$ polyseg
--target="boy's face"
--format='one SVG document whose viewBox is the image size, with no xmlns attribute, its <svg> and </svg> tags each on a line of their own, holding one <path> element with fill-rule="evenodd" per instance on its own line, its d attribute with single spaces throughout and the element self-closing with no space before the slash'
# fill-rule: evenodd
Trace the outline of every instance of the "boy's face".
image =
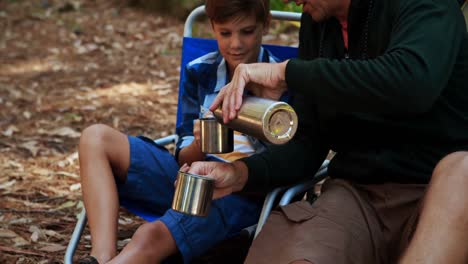
<svg viewBox="0 0 468 264">
<path fill-rule="evenodd" d="M 262 23 L 257 23 L 255 16 L 251 15 L 245 17 L 229 19 L 228 21 L 222 23 L 216 22 L 212 23 L 214 34 L 217 41 L 220 52 L 226 61 L 231 76 L 238 64 L 243 63 L 250 63 L 257 62 L 258 55 L 262 40 L 262 36 L 267 30 Z"/>
</svg>

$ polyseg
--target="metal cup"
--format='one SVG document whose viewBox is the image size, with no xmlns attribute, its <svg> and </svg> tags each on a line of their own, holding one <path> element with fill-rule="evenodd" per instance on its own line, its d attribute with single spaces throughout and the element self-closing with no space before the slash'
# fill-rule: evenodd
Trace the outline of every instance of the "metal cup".
<svg viewBox="0 0 468 264">
<path fill-rule="evenodd" d="M 200 118 L 200 131 L 201 151 L 204 153 L 211 153 L 215 154 L 220 153 L 228 153 L 233 151 L 234 145 L 234 139 L 233 130 L 225 126 L 220 123 L 213 117 L 207 118 Z"/>
<path fill-rule="evenodd" d="M 204 217 L 208 215 L 211 205 L 213 194 L 215 180 L 208 177 L 180 171 L 178 173 L 176 187 L 172 205 L 172 209 L 179 212 L 191 215 Z"/>
</svg>

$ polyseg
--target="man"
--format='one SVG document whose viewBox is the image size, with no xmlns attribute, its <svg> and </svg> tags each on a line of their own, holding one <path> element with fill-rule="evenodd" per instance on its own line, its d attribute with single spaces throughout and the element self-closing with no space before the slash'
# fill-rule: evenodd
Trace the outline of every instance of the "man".
<svg viewBox="0 0 468 264">
<path fill-rule="evenodd" d="M 336 151 L 328 170 L 331 179 L 323 184 L 321 196 L 313 204 L 303 201 L 291 204 L 272 214 L 251 248 L 245 263 L 396 263 L 468 263 L 468 204 L 465 193 L 468 186 L 468 178 L 461 173 L 466 166 L 468 144 L 468 93 L 465 86 L 468 73 L 468 38 L 457 0 L 305 0 L 295 2 L 304 6 L 300 34 L 299 58 L 275 65 L 260 64 L 238 65 L 231 83 L 223 88 L 211 107 L 212 110 L 222 104 L 224 122 L 234 119 L 241 104 L 244 90 L 251 82 L 263 86 L 264 97 L 276 98 L 287 89 L 295 93 L 293 105 L 299 116 L 299 128 L 295 138 L 286 145 L 270 147 L 266 152 L 228 164 L 200 162 L 192 164 L 189 172 L 209 175 L 217 180 L 215 198 L 238 191 L 267 190 L 275 186 L 294 182 L 311 176 L 325 158 L 329 149 Z"/>
</svg>

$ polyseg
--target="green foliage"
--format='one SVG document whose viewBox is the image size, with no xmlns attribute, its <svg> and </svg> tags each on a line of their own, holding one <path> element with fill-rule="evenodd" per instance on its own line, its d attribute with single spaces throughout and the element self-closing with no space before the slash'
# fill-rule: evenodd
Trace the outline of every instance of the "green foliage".
<svg viewBox="0 0 468 264">
<path fill-rule="evenodd" d="M 272 10 L 289 11 L 298 12 L 302 12 L 302 7 L 300 6 L 296 6 L 296 4 L 292 2 L 287 4 L 284 3 L 283 0 L 270 0 L 270 7 Z"/>
<path fill-rule="evenodd" d="M 202 0 L 179 0 L 180 2 L 181 7 L 189 10 L 193 9 L 193 8 L 198 6 L 204 4 L 204 1 Z"/>
<path fill-rule="evenodd" d="M 204 0 L 180 0 L 176 1 L 160 0 L 114 0 L 120 2 L 133 7 L 138 7 L 150 12 L 157 12 L 166 14 L 174 16 L 181 19 L 184 19 L 192 9 L 204 3 Z"/>
<path fill-rule="evenodd" d="M 296 6 L 296 4 L 294 3 L 290 3 L 286 4 L 281 0 L 270 0 L 270 7 L 272 10 L 291 11 L 298 12 L 302 12 L 302 10 L 301 6 Z M 188 9 L 190 9 L 201 4 L 204 4 L 204 0 L 180 0 L 180 7 Z"/>
</svg>

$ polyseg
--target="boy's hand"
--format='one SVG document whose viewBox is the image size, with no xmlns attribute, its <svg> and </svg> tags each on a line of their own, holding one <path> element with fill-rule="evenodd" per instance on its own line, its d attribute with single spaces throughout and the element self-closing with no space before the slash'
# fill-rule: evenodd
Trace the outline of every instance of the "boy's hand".
<svg viewBox="0 0 468 264">
<path fill-rule="evenodd" d="M 199 161 L 204 159 L 205 158 L 205 154 L 201 151 L 201 143 L 200 139 L 201 137 L 200 128 L 200 124 L 199 119 L 195 119 L 197 120 L 194 120 L 194 124 L 193 131 L 194 139 L 191 144 L 181 149 L 179 153 L 179 165 L 183 164 L 185 163 L 190 164 L 195 161 Z"/>
<path fill-rule="evenodd" d="M 201 144 L 200 137 L 201 139 L 200 126 L 200 121 L 199 119 L 195 119 L 194 121 L 193 132 L 194 138 L 194 142 L 191 144 L 195 143 L 201 151 Z"/>
<path fill-rule="evenodd" d="M 273 99 L 279 99 L 282 94 L 288 89 L 285 80 L 285 69 L 288 61 L 280 63 L 265 63 L 239 64 L 236 68 L 231 82 L 222 88 L 210 107 L 212 112 L 222 104 L 223 122 L 226 123 L 235 118 L 239 109 L 242 104 L 242 97 L 245 89 L 248 85 L 252 85 L 255 92 L 258 96 Z"/>
</svg>

